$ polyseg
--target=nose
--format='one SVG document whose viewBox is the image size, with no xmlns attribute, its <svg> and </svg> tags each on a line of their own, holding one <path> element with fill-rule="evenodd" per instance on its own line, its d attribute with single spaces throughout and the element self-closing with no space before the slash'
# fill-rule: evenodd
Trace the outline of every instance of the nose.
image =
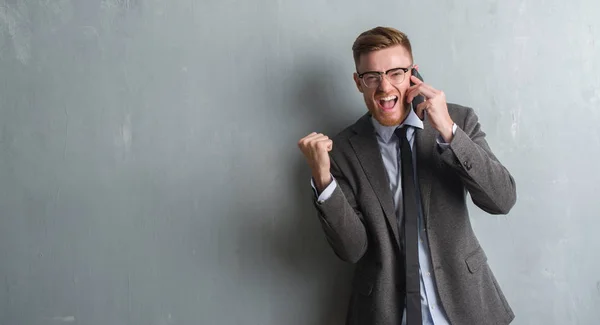
<svg viewBox="0 0 600 325">
<path fill-rule="evenodd" d="M 394 88 L 393 87 L 393 86 L 387 78 L 387 76 L 382 76 L 378 89 L 379 88 L 380 91 L 386 93 Z"/>
</svg>

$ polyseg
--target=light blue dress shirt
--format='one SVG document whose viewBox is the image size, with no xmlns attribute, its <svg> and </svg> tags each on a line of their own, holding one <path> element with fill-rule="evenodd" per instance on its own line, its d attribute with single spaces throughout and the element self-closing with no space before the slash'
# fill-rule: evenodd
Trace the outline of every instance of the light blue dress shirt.
<svg viewBox="0 0 600 325">
<path fill-rule="evenodd" d="M 376 119 L 372 118 L 372 122 L 377 134 L 377 140 L 388 178 L 391 192 L 392 192 L 398 220 L 402 220 L 402 188 L 401 183 L 400 144 L 399 138 L 393 134 L 395 129 L 404 125 L 412 126 L 407 129 L 407 137 L 413 151 L 413 163 L 415 176 L 417 167 L 414 140 L 415 128 L 423 129 L 423 122 L 411 108 L 409 115 L 400 126 L 383 126 Z M 419 244 L 418 242 L 421 288 L 421 300 L 423 324 L 432 325 L 441 325 L 450 324 L 440 303 L 431 265 L 430 252 L 422 215 L 422 209 L 419 205 Z M 337 185 L 332 175 L 332 181 L 317 198 L 318 202 L 322 203 L 330 197 Z M 437 140 L 438 145 L 445 149 L 449 146 L 440 136 Z M 404 310 L 402 324 L 406 325 L 406 310 Z M 312 179 L 311 184 L 316 194 L 316 188 Z M 453 135 L 456 131 L 457 125 L 453 124 Z"/>
</svg>

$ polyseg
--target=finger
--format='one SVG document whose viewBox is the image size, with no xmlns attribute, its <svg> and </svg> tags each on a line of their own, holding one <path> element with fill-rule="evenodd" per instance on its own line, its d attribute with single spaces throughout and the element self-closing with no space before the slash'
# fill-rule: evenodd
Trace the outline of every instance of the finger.
<svg viewBox="0 0 600 325">
<path fill-rule="evenodd" d="M 441 92 L 430 85 L 425 83 L 424 82 L 421 86 L 421 89 L 425 92 L 427 92 L 433 94 L 433 96 L 436 96 L 440 94 Z"/>
<path fill-rule="evenodd" d="M 438 94 L 437 90 L 423 83 L 419 89 L 421 95 L 423 95 L 426 99 L 430 99 L 436 97 Z"/>
<path fill-rule="evenodd" d="M 297 145 L 301 148 L 305 145 L 308 139 L 314 132 L 302 138 L 298 141 Z"/>
<path fill-rule="evenodd" d="M 327 137 L 321 133 L 318 133 L 314 132 L 304 138 L 306 144 L 307 143 L 313 142 L 323 137 Z"/>
<path fill-rule="evenodd" d="M 422 83 L 420 84 L 414 84 L 410 86 L 409 87 L 408 89 L 407 87 L 407 92 L 412 91 L 421 87 Z"/>
<path fill-rule="evenodd" d="M 421 87 L 420 85 L 416 85 L 410 88 L 409 88 L 406 95 L 407 103 L 409 103 L 413 101 L 415 97 L 421 94 Z"/>
<path fill-rule="evenodd" d="M 424 96 L 429 99 L 435 97 L 439 92 L 438 90 L 427 84 L 422 81 L 415 76 L 411 76 L 411 81 L 416 85 L 412 87 L 418 86 Z"/>
<path fill-rule="evenodd" d="M 304 141 L 303 140 L 307 139 L 316 134 L 316 132 L 312 132 L 308 134 L 301 138 L 300 141 Z"/>
<path fill-rule="evenodd" d="M 413 85 L 408 88 L 405 95 L 406 101 L 407 103 L 412 101 L 412 100 L 418 93 L 418 91 L 419 85 Z"/>
<path fill-rule="evenodd" d="M 332 141 L 328 139 L 327 140 L 323 140 L 316 142 L 316 145 L 315 145 L 318 150 L 323 150 L 330 151 L 332 146 Z"/>
<path fill-rule="evenodd" d="M 410 79 L 415 85 L 419 85 L 425 83 L 417 77 L 413 75 L 411 75 Z"/>
<path fill-rule="evenodd" d="M 324 148 L 328 151 L 331 151 L 333 148 L 333 141 L 330 139 L 326 139 L 328 140 L 323 140 L 320 142 Z"/>
<path fill-rule="evenodd" d="M 320 142 L 326 140 L 330 139 L 329 138 L 328 136 L 321 134 L 319 134 L 310 139 L 311 142 Z"/>
<path fill-rule="evenodd" d="M 425 116 L 425 114 L 427 107 L 431 104 L 427 101 L 424 102 L 420 104 L 415 108 L 415 112 L 420 119 L 423 120 L 424 120 Z"/>
<path fill-rule="evenodd" d="M 319 136 L 321 137 L 317 137 L 311 140 L 310 141 L 308 145 L 309 147 L 317 149 L 320 149 L 323 144 L 321 143 L 328 141 L 329 139 L 329 137 L 325 136 Z"/>
<path fill-rule="evenodd" d="M 313 132 L 299 140 L 298 145 L 301 148 L 306 146 L 310 144 L 311 141 L 315 138 L 319 136 L 319 134 L 315 132 Z"/>
</svg>

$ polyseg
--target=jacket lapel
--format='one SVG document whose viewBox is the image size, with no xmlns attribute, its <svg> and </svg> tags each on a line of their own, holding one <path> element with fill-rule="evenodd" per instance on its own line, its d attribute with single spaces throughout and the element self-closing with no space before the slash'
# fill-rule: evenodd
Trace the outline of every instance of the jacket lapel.
<svg viewBox="0 0 600 325">
<path fill-rule="evenodd" d="M 371 123 L 370 115 L 366 113 L 354 126 L 354 131 L 357 133 L 349 139 L 355 153 L 358 158 L 370 184 L 374 191 L 383 209 L 385 216 L 397 242 L 399 244 L 398 226 L 394 206 L 392 195 L 389 187 L 389 183 L 377 141 L 376 137 L 376 133 Z"/>
<path fill-rule="evenodd" d="M 434 163 L 433 157 L 436 143 L 437 132 L 426 119 L 424 122 L 424 129 L 418 129 L 416 133 L 415 143 L 417 156 L 417 172 L 420 189 L 420 193 L 425 224 L 428 224 L 430 202 L 431 196 L 431 171 L 436 167 L 430 165 Z"/>
</svg>

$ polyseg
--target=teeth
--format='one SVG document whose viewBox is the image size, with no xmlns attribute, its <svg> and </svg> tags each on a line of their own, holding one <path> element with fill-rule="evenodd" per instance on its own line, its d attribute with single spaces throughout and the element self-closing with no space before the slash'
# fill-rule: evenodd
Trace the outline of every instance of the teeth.
<svg viewBox="0 0 600 325">
<path fill-rule="evenodd" d="M 397 99 L 397 96 L 393 95 L 391 96 L 380 98 L 380 100 L 387 101 L 393 100 Z"/>
</svg>

